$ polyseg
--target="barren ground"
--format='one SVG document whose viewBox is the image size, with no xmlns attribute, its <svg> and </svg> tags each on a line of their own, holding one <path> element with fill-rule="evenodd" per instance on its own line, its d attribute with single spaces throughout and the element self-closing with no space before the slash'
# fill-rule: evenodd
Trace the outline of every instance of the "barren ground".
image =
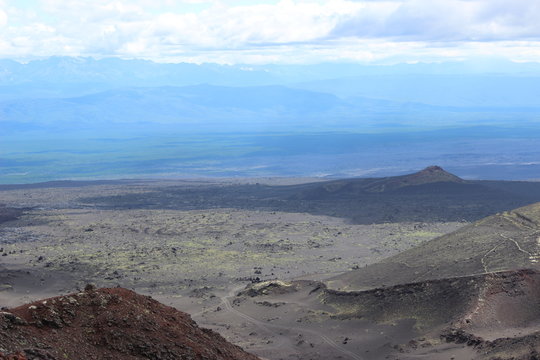
<svg viewBox="0 0 540 360">
<path fill-rule="evenodd" d="M 241 312 L 234 303 L 234 294 L 253 281 L 275 279 L 321 279 L 375 262 L 463 226 L 461 222 L 393 223 L 357 225 L 340 218 L 302 213 L 230 208 L 184 210 L 136 208 L 132 209 L 104 209 L 80 199 L 152 192 L 155 186 L 164 186 L 163 182 L 139 182 L 124 184 L 108 184 L 79 187 L 31 188 L 5 190 L 0 192 L 0 202 L 8 206 L 29 208 L 20 219 L 0 224 L 0 265 L 5 267 L 0 276 L 0 305 L 12 307 L 48 296 L 64 294 L 82 288 L 89 282 L 108 287 L 121 286 L 152 296 L 165 303 L 192 314 L 198 324 L 217 330 L 226 338 L 252 352 L 269 359 L 348 359 L 379 358 L 381 349 L 399 343 L 415 332 L 411 325 L 407 323 L 375 326 L 359 320 L 321 322 L 316 313 L 304 314 L 302 291 L 291 297 L 288 304 L 257 304 L 243 307 Z M 180 182 L 174 186 L 197 187 L 198 183 Z M 380 351 L 370 355 L 370 348 Z"/>
</svg>

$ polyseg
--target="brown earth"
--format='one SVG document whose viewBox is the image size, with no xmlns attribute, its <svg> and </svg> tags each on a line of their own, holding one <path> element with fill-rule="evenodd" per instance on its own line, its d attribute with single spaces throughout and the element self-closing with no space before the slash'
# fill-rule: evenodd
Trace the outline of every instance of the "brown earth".
<svg viewBox="0 0 540 360">
<path fill-rule="evenodd" d="M 107 288 L 96 290 L 90 285 L 83 292 L 47 299 L 0 312 L 0 359 L 72 359 L 85 360 L 104 359 L 127 360 L 137 359 L 174 360 L 180 359 L 245 360 L 257 360 L 256 356 L 244 352 L 240 347 L 230 344 L 218 334 L 208 329 L 199 328 L 189 315 L 162 304 L 153 299 L 122 288 Z"/>
</svg>

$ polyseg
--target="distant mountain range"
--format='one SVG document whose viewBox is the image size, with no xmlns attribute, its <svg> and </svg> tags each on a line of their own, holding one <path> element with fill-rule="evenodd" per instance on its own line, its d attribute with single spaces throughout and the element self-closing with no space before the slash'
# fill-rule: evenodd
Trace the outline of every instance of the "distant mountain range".
<svg viewBox="0 0 540 360">
<path fill-rule="evenodd" d="M 363 97 L 401 102 L 415 102 L 443 106 L 458 106 L 537 107 L 539 103 L 540 85 L 540 65 L 535 63 L 489 62 L 461 62 L 437 64 L 403 64 L 391 66 L 373 66 L 356 64 L 281 65 L 235 66 L 211 64 L 164 64 L 141 60 L 124 60 L 113 58 L 97 60 L 90 58 L 53 57 L 24 63 L 10 60 L 0 60 L 0 99 L 59 97 L 71 97 L 119 88 L 134 87 L 186 86 L 203 84 L 229 86 L 251 86 L 282 85 L 332 94 L 345 98 Z"/>
<path fill-rule="evenodd" d="M 114 124 L 141 124 L 152 130 L 159 129 L 159 125 L 168 124 L 184 131 L 191 129 L 201 131 L 240 131 L 253 130 L 262 126 L 272 129 L 280 128 L 289 130 L 300 125 L 320 126 L 338 121 L 352 123 L 354 119 L 366 111 L 363 107 L 329 94 L 279 86 L 237 87 L 228 87 L 208 85 L 178 87 L 126 88 L 110 90 L 82 96 L 65 98 L 49 98 L 5 100 L 0 102 L 0 123 L 4 123 L 4 128 L 25 131 L 31 125 L 53 128 L 57 127 L 65 131 L 72 129 L 91 129 L 108 128 Z"/>
<path fill-rule="evenodd" d="M 21 63 L 9 60 L 0 60 L 0 124 L 5 134 L 33 131 L 47 134 L 51 131 L 89 130 L 103 134 L 115 124 L 131 123 L 130 130 L 144 135 L 149 126 L 159 131 L 160 124 L 172 125 L 183 131 L 191 129 L 202 131 L 286 131 L 308 128 L 312 131 L 376 131 L 394 129 L 401 131 L 403 127 L 426 128 L 496 124 L 502 125 L 537 122 L 540 111 L 540 65 L 505 63 L 506 73 L 493 73 L 491 67 L 472 71 L 465 63 L 382 66 L 367 66 L 351 64 L 326 64 L 303 66 L 270 65 L 264 66 L 232 66 L 212 64 L 163 64 L 140 60 L 53 57 L 47 59 Z"/>
<path fill-rule="evenodd" d="M 466 125 L 477 118 L 488 117 L 495 123 L 505 122 L 510 113 L 518 112 L 522 122 L 533 121 L 537 113 L 532 109 L 508 109 L 502 113 L 496 108 L 482 107 L 460 107 L 437 106 L 366 98 L 341 98 L 330 93 L 286 87 L 281 85 L 241 87 L 206 85 L 194 85 L 181 87 L 168 86 L 154 87 L 136 87 L 113 89 L 79 96 L 6 99 L 0 101 L 0 123 L 5 131 L 22 131 L 60 128 L 63 132 L 75 129 L 88 129 L 95 130 L 106 129 L 116 124 L 138 124 L 142 127 L 155 126 L 154 130 L 165 124 L 182 130 L 246 132 L 263 129 L 274 131 L 291 131 L 298 127 L 329 131 L 336 130 L 397 128 L 401 126 L 432 127 L 454 124 Z"/>
<path fill-rule="evenodd" d="M 356 64 L 274 65 L 161 64 L 139 60 L 55 57 L 25 63 L 0 59 L 0 182 L 31 182 L 58 179 L 137 176 L 141 174 L 195 176 L 334 176 L 347 177 L 368 174 L 379 176 L 436 162 L 448 167 L 468 167 L 461 174 L 470 178 L 538 179 L 538 135 L 540 131 L 540 64 L 494 63 L 405 64 L 392 66 L 368 66 Z"/>
</svg>

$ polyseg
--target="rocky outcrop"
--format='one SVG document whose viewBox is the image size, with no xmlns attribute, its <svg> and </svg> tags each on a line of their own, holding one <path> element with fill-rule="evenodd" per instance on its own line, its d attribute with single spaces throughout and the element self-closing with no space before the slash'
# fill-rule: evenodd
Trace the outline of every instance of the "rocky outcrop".
<svg viewBox="0 0 540 360">
<path fill-rule="evenodd" d="M 240 347 L 230 344 L 218 334 L 211 330 L 199 328 L 189 315 L 162 304 L 146 296 L 139 295 L 132 291 L 120 288 L 96 290 L 90 286 L 83 292 L 44 300 L 0 312 L 0 360 L 49 359 L 77 359 L 82 360 L 101 359 L 131 360 L 136 359 L 171 360 L 183 359 L 242 360 L 258 360 L 256 356 L 244 352 Z"/>
</svg>

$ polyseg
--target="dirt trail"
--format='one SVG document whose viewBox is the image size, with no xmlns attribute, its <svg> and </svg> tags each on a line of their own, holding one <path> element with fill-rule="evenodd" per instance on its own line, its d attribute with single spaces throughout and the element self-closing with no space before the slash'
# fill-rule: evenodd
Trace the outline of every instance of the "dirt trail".
<svg viewBox="0 0 540 360">
<path fill-rule="evenodd" d="M 236 287 L 230 291 L 227 295 L 220 298 L 226 310 L 250 322 L 260 328 L 270 333 L 275 336 L 281 336 L 270 329 L 276 329 L 290 331 L 292 330 L 311 334 L 319 337 L 325 343 L 337 351 L 343 354 L 348 358 L 356 360 L 365 360 L 361 356 L 343 348 L 327 336 L 314 330 L 296 327 L 291 327 L 265 323 L 250 316 L 234 308 L 229 300 L 243 287 Z"/>
</svg>

